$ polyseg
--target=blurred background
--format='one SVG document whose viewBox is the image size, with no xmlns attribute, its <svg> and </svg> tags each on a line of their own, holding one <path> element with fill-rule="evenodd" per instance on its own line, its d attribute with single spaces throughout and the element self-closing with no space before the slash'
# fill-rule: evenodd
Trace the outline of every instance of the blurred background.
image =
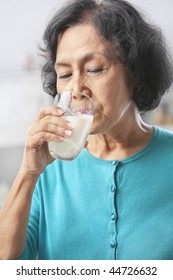
<svg viewBox="0 0 173 280">
<path fill-rule="evenodd" d="M 1 38 L 0 51 L 0 208 L 4 200 L 16 175 L 17 171 L 20 166 L 23 152 L 26 130 L 34 119 L 40 107 L 50 102 L 49 97 L 43 92 L 41 83 L 40 72 L 41 59 L 38 47 L 42 42 L 42 34 L 51 15 L 66 1 L 62 0 L 0 0 L 0 34 Z M 150 20 L 161 27 L 166 38 L 169 47 L 173 52 L 173 21 L 172 16 L 173 4 L 173 0 L 128 0 L 132 3 L 139 7 Z M 159 125 L 173 131 L 173 90 L 171 89 L 166 95 L 159 107 L 153 112 L 145 116 L 146 122 Z"/>
</svg>

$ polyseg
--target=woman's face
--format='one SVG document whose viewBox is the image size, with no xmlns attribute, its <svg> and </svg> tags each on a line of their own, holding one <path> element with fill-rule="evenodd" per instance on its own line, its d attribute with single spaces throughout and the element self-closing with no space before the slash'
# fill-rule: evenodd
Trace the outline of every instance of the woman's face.
<svg viewBox="0 0 173 280">
<path fill-rule="evenodd" d="M 113 62 L 108 59 L 108 55 L 111 51 L 111 45 L 99 36 L 95 29 L 89 24 L 82 24 L 67 29 L 62 35 L 59 40 L 57 50 L 55 68 L 57 75 L 57 91 L 61 92 L 64 90 L 71 90 L 84 93 L 90 96 L 94 100 L 95 106 L 94 122 L 92 128 L 91 133 L 108 133 L 108 131 L 114 128 L 118 121 L 123 109 L 130 103 L 130 91 L 128 86 L 128 82 L 126 70 L 123 64 Z"/>
</svg>

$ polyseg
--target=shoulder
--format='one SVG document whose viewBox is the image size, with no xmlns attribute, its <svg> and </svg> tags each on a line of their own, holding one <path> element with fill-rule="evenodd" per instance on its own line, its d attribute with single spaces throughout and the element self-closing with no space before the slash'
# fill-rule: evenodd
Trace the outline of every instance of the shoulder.
<svg viewBox="0 0 173 280">
<path fill-rule="evenodd" d="M 155 132 L 155 148 L 157 149 L 157 153 L 159 149 L 159 154 L 165 156 L 169 158 L 170 156 L 172 159 L 173 155 L 173 131 L 168 130 L 157 126 L 154 126 Z"/>
<path fill-rule="evenodd" d="M 156 132 L 157 136 L 158 134 L 158 139 L 164 141 L 168 143 L 170 142 L 170 144 L 173 144 L 173 131 L 169 130 L 156 126 L 154 126 L 154 128 Z"/>
</svg>

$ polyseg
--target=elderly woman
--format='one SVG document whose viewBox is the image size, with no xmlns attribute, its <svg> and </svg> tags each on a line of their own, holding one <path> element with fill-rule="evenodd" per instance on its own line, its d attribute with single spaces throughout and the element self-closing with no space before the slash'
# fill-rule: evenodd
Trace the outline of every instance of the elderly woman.
<svg viewBox="0 0 173 280">
<path fill-rule="evenodd" d="M 7 259 L 110 259 L 173 259 L 173 134 L 158 127 L 146 124 L 141 118 L 141 113 L 156 108 L 164 94 L 172 84 L 172 63 L 160 31 L 145 20 L 138 10 L 123 0 L 76 0 L 69 3 L 56 13 L 48 25 L 44 35 L 45 48 L 47 61 L 42 72 L 44 90 L 53 96 L 65 90 L 80 92 L 92 98 L 95 104 L 94 120 L 86 146 L 75 160 L 67 162 L 53 159 L 48 150 L 47 141 L 61 142 L 73 133 L 74 125 L 63 118 L 62 110 L 54 106 L 44 107 L 28 131 L 22 164 L 8 197 L 0 213 L 0 259 Z"/>
</svg>

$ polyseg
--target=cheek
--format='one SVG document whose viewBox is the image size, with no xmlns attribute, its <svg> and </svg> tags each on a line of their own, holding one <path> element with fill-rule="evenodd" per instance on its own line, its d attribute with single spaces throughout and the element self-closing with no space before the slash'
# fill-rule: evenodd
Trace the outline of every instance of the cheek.
<svg viewBox="0 0 173 280">
<path fill-rule="evenodd" d="M 95 96 L 95 99 L 106 108 L 115 105 L 117 101 L 117 96 L 115 86 L 109 82 L 98 81 L 97 85 L 98 86 L 94 88 L 94 82 L 93 85 L 93 91 L 92 91 Z"/>
<path fill-rule="evenodd" d="M 64 84 L 57 81 L 56 84 L 57 93 L 58 91 L 59 93 L 67 89 L 67 85 Z"/>
<path fill-rule="evenodd" d="M 111 73 L 106 73 L 99 77 L 95 77 L 91 82 L 90 85 L 93 90 L 93 92 L 97 93 L 97 97 L 99 97 L 99 99 L 106 100 L 106 102 L 109 100 L 114 100 L 116 91 L 117 84 L 116 82 L 115 75 L 114 75 Z"/>
<path fill-rule="evenodd" d="M 90 83 L 90 88 L 92 93 L 92 97 L 95 103 L 97 108 L 99 108 L 99 111 L 110 111 L 111 109 L 111 107 L 115 107 L 116 101 L 116 96 L 114 86 L 110 84 L 111 83 L 107 81 L 107 79 L 100 78 L 99 80 L 99 78 L 96 80 L 93 79 L 92 83 Z"/>
<path fill-rule="evenodd" d="M 60 89 L 60 87 L 56 76 L 56 89 L 58 93 Z"/>
</svg>

